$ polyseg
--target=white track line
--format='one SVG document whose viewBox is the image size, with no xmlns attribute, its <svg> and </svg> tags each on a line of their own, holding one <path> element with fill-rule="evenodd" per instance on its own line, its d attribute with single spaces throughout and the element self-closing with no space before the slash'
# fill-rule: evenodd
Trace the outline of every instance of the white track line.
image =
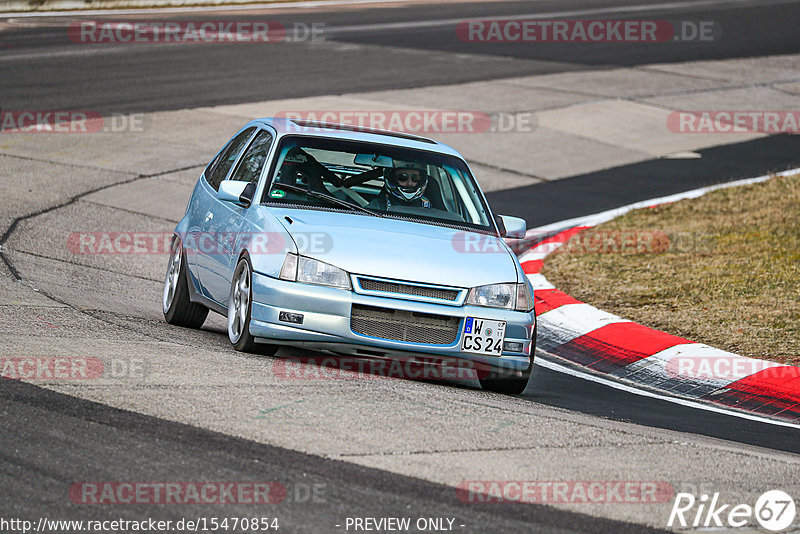
<svg viewBox="0 0 800 534">
<path fill-rule="evenodd" d="M 714 7 L 735 8 L 750 5 L 762 7 L 766 4 L 764 0 L 691 0 L 693 1 L 671 2 L 655 4 L 619 6 L 600 8 L 593 8 L 510 15 L 485 16 L 474 18 L 454 18 L 423 21 L 411 21 L 391 23 L 381 23 L 332 27 L 328 29 L 335 33 L 339 31 L 346 32 L 375 31 L 399 29 L 410 29 L 453 25 L 468 21 L 517 20 L 536 20 L 556 18 L 569 18 L 574 17 L 653 12 L 683 8 Z M 780 0 L 776 3 L 786 3 Z"/>
<path fill-rule="evenodd" d="M 669 203 L 692 198 L 697 198 L 709 192 L 721 189 L 764 182 L 774 177 L 788 176 L 800 173 L 800 168 L 795 168 L 773 174 L 768 174 L 753 178 L 748 178 L 705 187 L 671 195 L 638 202 L 591 215 L 578 217 L 557 222 L 531 229 L 527 231 L 527 237 L 533 238 L 545 235 L 551 235 L 576 226 L 595 226 L 611 220 L 636 209 L 646 208 L 652 206 Z"/>
<path fill-rule="evenodd" d="M 327 29 L 334 31 L 370 31 L 394 29 L 406 29 L 452 25 L 469 20 L 500 20 L 504 19 L 529 20 L 615 14 L 627 14 L 688 8 L 717 7 L 735 8 L 749 5 L 763 7 L 767 4 L 783 4 L 792 0 L 779 0 L 772 2 L 761 0 L 689 0 L 677 2 L 668 2 L 657 4 L 617 6 L 613 7 L 555 11 L 514 15 L 485 16 L 473 19 L 464 17 L 444 19 L 371 24 L 331 27 Z M 310 1 L 214 6 L 171 7 L 131 9 L 108 9 L 28 12 L 14 12 L 0 13 L 0 17 L 52 17 L 86 15 L 120 15 L 124 14 L 212 11 L 230 11 L 298 8 L 320 8 L 364 4 L 397 3 L 386 0 L 333 0 L 329 1 Z"/>
<path fill-rule="evenodd" d="M 800 167 L 781 172 L 704 187 L 672 195 L 639 202 L 587 216 L 575 218 L 546 225 L 527 231 L 532 236 L 550 234 L 577 226 L 593 226 L 608 221 L 633 210 L 701 196 L 708 192 L 721 189 L 764 182 L 772 178 L 792 175 L 800 173 Z M 683 397 L 657 393 L 593 374 L 562 365 L 552 360 L 537 358 L 534 363 L 542 367 L 606 385 L 612 388 L 681 405 L 774 425 L 800 429 L 800 424 L 786 422 L 765 418 L 760 416 L 716 406 L 709 402 L 693 401 Z M 536 350 L 553 359 L 560 359 L 544 350 Z M 559 308 L 546 312 L 551 313 Z"/>
<path fill-rule="evenodd" d="M 209 6 L 197 5 L 189 6 L 150 7 L 118 9 L 70 10 L 65 10 L 34 12 L 10 12 L 0 13 L 0 17 L 26 18 L 98 15 L 121 15 L 147 13 L 166 13 L 228 11 L 285 9 L 290 8 L 305 9 L 325 7 L 350 6 L 365 4 L 375 4 L 388 3 L 392 0 L 337 0 L 323 1 L 276 2 L 272 3 L 231 5 Z"/>
<path fill-rule="evenodd" d="M 584 303 L 568 304 L 563 305 L 537 316 L 537 322 L 547 329 L 551 341 L 560 345 L 571 341 L 610 324 L 627 323 L 632 322 Z"/>
<path fill-rule="evenodd" d="M 593 374 L 562 365 L 549 359 L 541 358 L 534 358 L 534 364 L 544 368 L 601 384 L 619 390 L 637 395 L 665 401 L 689 407 L 769 424 L 791 428 L 800 429 L 800 425 L 783 421 L 768 419 L 757 415 L 729 410 L 712 404 L 694 401 L 682 398 L 665 395 L 631 386 Z M 543 351 L 538 351 L 546 354 L 551 358 L 557 357 Z"/>
</svg>

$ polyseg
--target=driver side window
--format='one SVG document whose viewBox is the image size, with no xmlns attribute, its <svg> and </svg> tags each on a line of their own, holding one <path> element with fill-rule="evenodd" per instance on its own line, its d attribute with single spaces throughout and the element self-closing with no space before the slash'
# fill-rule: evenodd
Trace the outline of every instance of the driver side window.
<svg viewBox="0 0 800 534">
<path fill-rule="evenodd" d="M 221 183 L 227 175 L 231 167 L 238 157 L 245 145 L 252 135 L 256 128 L 252 127 L 245 130 L 232 139 L 206 169 L 205 176 L 209 184 L 214 190 L 218 190 Z"/>
<path fill-rule="evenodd" d="M 273 138 L 271 134 L 265 130 L 261 130 L 257 135 L 239 162 L 235 170 L 229 180 L 249 182 L 257 182 L 259 178 L 271 146 Z"/>
</svg>

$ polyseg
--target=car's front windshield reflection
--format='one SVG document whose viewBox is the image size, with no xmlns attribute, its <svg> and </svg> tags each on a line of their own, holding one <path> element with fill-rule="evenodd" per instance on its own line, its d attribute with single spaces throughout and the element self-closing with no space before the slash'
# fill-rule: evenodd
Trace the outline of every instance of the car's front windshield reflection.
<svg viewBox="0 0 800 534">
<path fill-rule="evenodd" d="M 386 216 L 407 218 L 440 224 L 449 224 L 487 231 L 493 231 L 486 207 L 464 161 L 456 157 L 432 152 L 352 141 L 318 137 L 286 136 L 281 141 L 262 202 L 311 208 L 324 207 L 330 209 L 337 206 L 322 195 L 341 200 L 339 208 L 346 209 L 342 202 Z"/>
</svg>

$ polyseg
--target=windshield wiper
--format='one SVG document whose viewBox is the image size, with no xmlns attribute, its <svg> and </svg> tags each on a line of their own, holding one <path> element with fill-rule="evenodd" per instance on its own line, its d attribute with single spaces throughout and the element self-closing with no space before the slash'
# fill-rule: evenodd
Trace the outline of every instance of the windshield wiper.
<svg viewBox="0 0 800 534">
<path fill-rule="evenodd" d="M 294 185 L 288 184 L 277 184 L 278 188 L 286 189 L 292 191 L 306 194 L 312 197 L 327 201 L 332 204 L 350 209 L 356 211 L 360 211 L 376 217 L 383 217 L 382 215 L 367 208 L 340 199 L 333 196 L 322 193 Z"/>
</svg>

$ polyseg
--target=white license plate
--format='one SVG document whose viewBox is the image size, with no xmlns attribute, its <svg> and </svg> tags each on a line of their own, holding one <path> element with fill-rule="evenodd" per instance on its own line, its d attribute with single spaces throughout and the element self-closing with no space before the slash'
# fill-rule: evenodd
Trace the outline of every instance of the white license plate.
<svg viewBox="0 0 800 534">
<path fill-rule="evenodd" d="M 489 320 L 472 317 L 467 317 L 465 321 L 462 336 L 461 351 L 463 352 L 495 356 L 501 356 L 506 326 L 506 321 Z"/>
</svg>

